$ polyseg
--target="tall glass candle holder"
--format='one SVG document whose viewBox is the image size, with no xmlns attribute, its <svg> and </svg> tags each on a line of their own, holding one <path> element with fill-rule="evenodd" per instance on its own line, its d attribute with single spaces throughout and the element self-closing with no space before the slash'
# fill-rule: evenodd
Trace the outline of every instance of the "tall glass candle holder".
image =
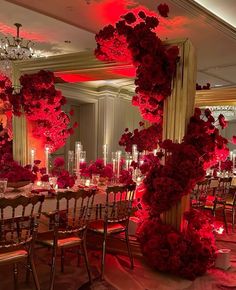
<svg viewBox="0 0 236 290">
<path fill-rule="evenodd" d="M 126 170 L 129 170 L 130 166 L 132 162 L 132 157 L 130 153 L 126 153 L 126 157 L 125 164 Z"/>
<path fill-rule="evenodd" d="M 74 169 L 74 152 L 73 150 L 69 150 L 68 153 L 68 161 L 67 168 L 69 173 L 72 174 Z"/>
<path fill-rule="evenodd" d="M 113 175 L 115 175 L 116 171 L 116 152 L 112 152 L 112 165 Z"/>
<path fill-rule="evenodd" d="M 137 146 L 138 145 L 134 144 L 132 146 L 132 157 L 134 162 L 138 162 L 138 155 Z"/>
<path fill-rule="evenodd" d="M 108 149 L 108 145 L 106 144 L 104 144 L 103 147 L 103 156 L 104 166 L 108 165 L 107 164 Z"/>
<path fill-rule="evenodd" d="M 34 165 L 35 157 L 36 153 L 36 149 L 32 148 L 31 147 L 30 154 L 30 161 L 32 168 Z"/>
<path fill-rule="evenodd" d="M 86 151 L 81 151 L 80 154 L 80 166 L 86 162 Z"/>
<path fill-rule="evenodd" d="M 49 145 L 45 145 L 45 162 L 46 174 L 49 174 L 49 160 L 50 146 Z"/>
<path fill-rule="evenodd" d="M 75 164 L 76 174 L 79 175 L 80 169 L 80 156 L 82 149 L 81 141 L 80 143 L 78 140 L 75 144 Z"/>
<path fill-rule="evenodd" d="M 119 180 L 120 174 L 120 168 L 121 156 L 122 152 L 121 151 L 117 151 L 117 160 L 116 158 L 117 162 L 117 180 Z"/>
</svg>

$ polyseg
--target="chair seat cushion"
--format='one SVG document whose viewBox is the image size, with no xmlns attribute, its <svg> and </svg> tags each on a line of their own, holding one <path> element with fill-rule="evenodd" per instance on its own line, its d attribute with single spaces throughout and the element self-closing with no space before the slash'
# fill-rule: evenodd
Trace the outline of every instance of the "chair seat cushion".
<svg viewBox="0 0 236 290">
<path fill-rule="evenodd" d="M 25 259 L 28 255 L 27 251 L 23 250 L 18 250 L 14 251 L 2 253 L 0 253 L 0 264 L 3 263 L 8 263 L 8 262 L 10 263 L 19 261 Z"/>
<path fill-rule="evenodd" d="M 79 237 L 75 236 L 70 236 L 72 237 L 59 238 L 58 241 L 57 246 L 60 247 L 70 247 L 75 246 L 80 244 L 82 240 Z M 37 242 L 44 245 L 48 246 L 53 247 L 53 245 L 54 241 L 52 237 L 50 238 L 44 238 L 46 239 L 41 238 L 37 239 Z"/>
<path fill-rule="evenodd" d="M 107 229 L 107 233 L 110 234 L 117 233 L 121 232 L 125 230 L 125 226 L 119 223 L 108 223 Z M 102 220 L 97 220 L 99 221 L 94 221 L 89 224 L 89 229 L 96 232 L 103 233 L 104 233 L 104 221 Z"/>
</svg>

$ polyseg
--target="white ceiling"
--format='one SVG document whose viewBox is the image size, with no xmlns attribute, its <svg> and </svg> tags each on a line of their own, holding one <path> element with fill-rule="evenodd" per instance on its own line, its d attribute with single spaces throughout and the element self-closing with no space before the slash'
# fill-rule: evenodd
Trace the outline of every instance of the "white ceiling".
<svg viewBox="0 0 236 290">
<path fill-rule="evenodd" d="M 4 33 L 8 32 L 12 33 L 13 23 L 19 22 L 23 24 L 22 36 L 38 40 L 37 47 L 49 54 L 59 54 L 87 50 L 93 50 L 96 45 L 94 38 L 95 33 L 105 25 L 109 23 L 115 23 L 123 13 L 127 12 L 129 8 L 144 9 L 148 8 L 155 14 L 158 1 L 148 0 L 90 0 L 91 4 L 86 4 L 86 0 L 30 0 L 0 0 L 0 32 Z M 180 38 L 187 37 L 191 39 L 196 49 L 198 57 L 198 82 L 202 85 L 209 81 L 213 86 L 236 86 L 236 59 L 235 55 L 236 47 L 236 30 L 231 25 L 235 26 L 236 18 L 232 16 L 236 10 L 236 0 L 167 0 L 171 11 L 169 19 L 161 19 L 162 24 L 157 31 L 162 38 Z M 229 21 L 230 25 L 224 22 L 221 22 L 219 18 L 214 16 L 211 12 L 216 14 L 225 21 Z M 70 44 L 63 43 L 66 40 L 71 40 Z M 205 7 L 210 10 L 205 10 Z"/>
<path fill-rule="evenodd" d="M 204 7 L 231 25 L 236 28 L 236 19 L 235 15 L 236 11 L 236 1 L 234 0 L 193 0 Z"/>
</svg>

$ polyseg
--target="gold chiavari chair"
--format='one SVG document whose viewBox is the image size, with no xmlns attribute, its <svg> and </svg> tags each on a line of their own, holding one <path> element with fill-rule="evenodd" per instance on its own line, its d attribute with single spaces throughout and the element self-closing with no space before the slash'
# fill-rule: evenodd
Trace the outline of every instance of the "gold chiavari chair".
<svg viewBox="0 0 236 290">
<path fill-rule="evenodd" d="M 65 192 L 58 192 L 57 197 L 57 203 L 56 212 L 51 215 L 51 225 L 52 231 L 38 237 L 37 242 L 49 248 L 52 248 L 52 259 L 50 281 L 50 290 L 54 290 L 54 282 L 56 270 L 56 258 L 58 247 L 61 251 L 61 271 L 64 272 L 64 250 L 73 247 L 81 247 L 85 260 L 86 267 L 88 274 L 90 284 L 92 282 L 88 260 L 86 244 L 86 233 L 88 221 L 90 217 L 93 205 L 95 195 L 97 191 L 95 189 L 89 190 L 82 189 L 77 192 L 73 192 L 69 191 Z"/>
<path fill-rule="evenodd" d="M 235 223 L 235 219 L 236 201 L 236 187 L 230 187 L 228 192 L 226 194 L 224 204 L 224 214 L 226 218 L 227 216 L 227 212 L 231 213 L 232 219 L 232 231 L 234 231 Z M 226 229 L 228 233 L 228 228 L 226 228 Z"/>
<path fill-rule="evenodd" d="M 226 178 L 220 178 L 219 181 L 218 185 L 215 191 L 215 195 L 213 196 L 208 196 L 205 204 L 204 207 L 205 210 L 209 210 L 212 212 L 213 216 L 215 216 L 217 211 L 221 211 L 223 215 L 226 231 L 228 234 L 228 227 L 227 223 L 226 210 L 225 206 L 227 197 L 229 195 L 232 178 L 230 177 Z"/>
<path fill-rule="evenodd" d="M 95 233 L 103 235 L 102 257 L 101 264 L 101 278 L 104 278 L 105 259 L 106 251 L 106 241 L 108 235 L 116 235 L 121 233 L 125 233 L 125 236 L 128 253 L 130 259 L 131 269 L 134 267 L 132 254 L 129 241 L 128 230 L 129 221 L 131 213 L 133 200 L 134 199 L 135 185 L 128 186 L 118 186 L 108 187 L 106 190 L 106 205 L 96 205 L 96 221 L 91 222 L 89 225 L 89 230 Z"/>
<path fill-rule="evenodd" d="M 207 198 L 207 196 L 210 190 L 210 186 L 211 180 L 209 179 L 207 179 L 197 183 L 196 187 L 193 192 L 191 196 L 191 206 L 195 208 L 203 207 Z"/>
<path fill-rule="evenodd" d="M 38 280 L 33 257 L 34 244 L 37 232 L 37 221 L 40 215 L 44 198 L 45 197 L 40 195 L 31 197 L 19 196 L 11 199 L 5 198 L 0 198 L 0 212 L 1 216 L 0 223 L 0 265 L 10 264 L 14 264 L 14 286 L 17 290 L 18 262 L 26 262 L 27 273 L 26 280 L 28 283 L 30 271 L 32 273 L 36 289 L 39 290 L 40 286 Z"/>
</svg>

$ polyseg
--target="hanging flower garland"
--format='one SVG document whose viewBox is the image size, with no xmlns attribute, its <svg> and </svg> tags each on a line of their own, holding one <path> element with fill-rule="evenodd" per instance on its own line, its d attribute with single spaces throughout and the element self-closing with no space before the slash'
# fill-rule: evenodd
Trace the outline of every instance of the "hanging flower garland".
<svg viewBox="0 0 236 290">
<path fill-rule="evenodd" d="M 177 46 L 167 48 L 156 34 L 154 30 L 158 27 L 159 21 L 157 17 L 147 16 L 142 10 L 136 16 L 132 11 L 121 17 L 122 19 L 113 26 L 109 25 L 105 27 L 96 35 L 97 47 L 95 54 L 98 59 L 105 61 L 121 61 L 132 62 L 136 69 L 136 76 L 135 80 L 136 90 L 136 96 L 133 97 L 133 105 L 138 106 L 141 114 L 144 119 L 154 123 L 159 123 L 162 121 L 163 109 L 163 102 L 171 93 L 171 85 L 176 67 L 176 62 L 178 58 L 179 50 Z M 166 4 L 162 4 L 157 7 L 161 16 L 167 17 L 169 8 Z"/>
<path fill-rule="evenodd" d="M 129 132 L 127 127 L 125 130 L 125 132 L 121 137 L 119 143 L 120 146 L 124 146 L 126 152 L 132 152 L 132 145 L 136 144 L 137 145 L 137 149 L 140 153 L 141 152 L 145 150 L 150 151 L 152 151 L 157 148 L 157 145 L 161 139 L 162 135 L 162 128 L 161 124 L 159 124 L 155 123 L 148 127 L 149 128 L 144 128 L 144 124 L 143 122 L 139 122 L 139 124 L 141 128 L 140 130 L 136 129 L 133 132 Z"/>
<path fill-rule="evenodd" d="M 7 154 L 12 154 L 12 131 L 11 124 L 12 116 L 10 100 L 11 100 L 13 90 L 12 85 L 10 79 L 2 74 L 0 74 L 0 115 L 5 115 L 6 119 L 7 126 L 3 124 L 3 121 L 0 117 L 0 160 L 3 159 L 4 155 Z"/>
<path fill-rule="evenodd" d="M 47 71 L 39 71 L 38 73 L 27 75 L 27 74 L 20 77 L 21 90 L 19 94 L 15 94 L 12 99 L 13 111 L 14 115 L 20 115 L 22 109 L 27 118 L 33 125 L 32 133 L 34 137 L 40 139 L 44 145 L 49 145 L 52 152 L 55 151 L 64 145 L 67 139 L 73 132 L 73 128 L 70 127 L 70 117 L 62 110 L 62 106 L 66 103 L 65 97 L 56 89 L 54 84 L 55 82 L 54 73 Z M 72 126 L 77 128 L 77 123 Z"/>
</svg>

